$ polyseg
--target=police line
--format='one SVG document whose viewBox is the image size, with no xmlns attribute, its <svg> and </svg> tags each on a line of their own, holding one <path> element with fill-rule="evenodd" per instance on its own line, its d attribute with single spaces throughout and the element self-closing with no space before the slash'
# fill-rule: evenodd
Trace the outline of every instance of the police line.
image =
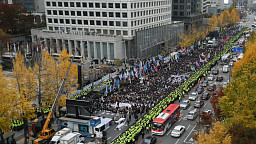
<svg viewBox="0 0 256 144">
<path fill-rule="evenodd" d="M 187 80 L 166 97 L 150 110 L 148 114 L 144 115 L 144 117 L 140 118 L 137 122 L 124 132 L 111 143 L 112 144 L 117 144 L 134 143 L 136 138 L 137 137 L 138 137 L 142 130 L 142 129 L 146 129 L 149 130 L 151 126 L 150 127 L 150 122 L 156 117 L 172 102 L 173 102 L 180 97 L 190 90 L 199 80 L 200 82 L 201 77 L 206 76 L 206 75 L 222 56 L 226 53 L 231 49 L 233 44 L 243 33 L 243 32 L 247 30 L 247 28 L 238 33 L 235 37 L 234 37 L 228 41 L 221 52 L 217 55 L 209 62 L 202 68 L 199 70 L 194 74 Z"/>
</svg>

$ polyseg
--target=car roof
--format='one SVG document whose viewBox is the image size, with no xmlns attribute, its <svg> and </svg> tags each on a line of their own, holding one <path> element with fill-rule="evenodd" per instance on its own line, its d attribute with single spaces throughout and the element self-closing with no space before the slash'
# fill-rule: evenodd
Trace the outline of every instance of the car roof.
<svg viewBox="0 0 256 144">
<path fill-rule="evenodd" d="M 177 125 L 177 127 L 176 125 L 174 129 L 180 129 L 181 127 L 185 127 L 181 125 Z"/>
<path fill-rule="evenodd" d="M 151 139 L 152 137 L 153 136 L 148 136 L 144 139 Z"/>
<path fill-rule="evenodd" d="M 196 92 L 192 92 L 191 94 L 198 94 Z"/>
<path fill-rule="evenodd" d="M 183 100 L 183 102 L 188 102 L 190 100 Z"/>
</svg>

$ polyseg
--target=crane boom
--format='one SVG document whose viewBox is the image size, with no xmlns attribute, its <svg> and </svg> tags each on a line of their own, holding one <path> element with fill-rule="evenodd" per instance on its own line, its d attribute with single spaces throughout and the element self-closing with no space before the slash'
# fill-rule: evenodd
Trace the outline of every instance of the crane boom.
<svg viewBox="0 0 256 144">
<path fill-rule="evenodd" d="M 63 88 L 66 78 L 71 67 L 73 60 L 71 60 L 70 64 L 64 77 L 61 84 L 59 89 L 58 90 L 57 94 L 52 105 L 51 110 L 48 115 L 42 130 L 42 132 L 46 130 L 47 128 L 48 130 L 48 127 L 50 120 L 52 117 L 53 111 L 57 102 L 58 99 L 61 94 L 61 92 Z"/>
</svg>

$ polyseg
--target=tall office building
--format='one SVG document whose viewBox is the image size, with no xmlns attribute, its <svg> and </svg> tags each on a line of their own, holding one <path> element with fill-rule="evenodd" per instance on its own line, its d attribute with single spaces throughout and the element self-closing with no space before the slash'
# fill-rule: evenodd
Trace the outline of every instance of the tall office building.
<svg viewBox="0 0 256 144">
<path fill-rule="evenodd" d="M 173 0 L 173 4 L 172 19 L 175 21 L 184 21 L 185 31 L 191 30 L 193 24 L 197 24 L 195 25 L 198 26 L 198 27 L 202 25 L 203 17 L 202 12 L 201 14 L 200 0 Z"/>
<path fill-rule="evenodd" d="M 59 50 L 67 48 L 69 53 L 75 56 L 80 56 L 84 58 L 101 59 L 105 57 L 110 60 L 136 57 L 145 57 L 159 53 L 162 48 L 171 38 L 170 30 L 172 5 L 171 0 L 146 0 L 144 1 L 130 0 L 75 0 L 71 1 L 67 0 L 45 0 L 45 8 L 47 28 L 38 30 L 39 29 L 32 30 L 32 38 L 34 42 L 39 39 L 43 41 L 44 45 L 48 45 L 53 53 L 59 53 Z"/>
</svg>

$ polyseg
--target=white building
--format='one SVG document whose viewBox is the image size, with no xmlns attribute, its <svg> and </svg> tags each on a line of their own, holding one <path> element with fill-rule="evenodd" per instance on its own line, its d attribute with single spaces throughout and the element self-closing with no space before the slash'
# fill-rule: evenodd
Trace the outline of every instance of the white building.
<svg viewBox="0 0 256 144">
<path fill-rule="evenodd" d="M 143 51 L 145 50 L 145 53 L 150 53 L 156 49 L 154 46 L 158 44 L 161 49 L 160 45 L 168 40 L 163 32 L 167 33 L 167 27 L 171 22 L 172 0 L 146 0 L 142 1 L 134 0 L 60 0 L 45 0 L 45 10 L 47 26 L 46 29 L 36 29 L 32 30 L 32 38 L 33 42 L 39 41 L 38 39 L 51 48 L 53 53 L 58 53 L 60 49 L 68 49 L 69 53 L 76 56 L 101 59 L 105 57 L 108 59 L 125 58 L 125 54 L 128 57 L 135 57 L 146 56 Z M 144 45 L 142 44 L 138 45 L 136 41 L 138 40 L 137 34 L 148 29 L 154 29 L 158 31 L 154 33 L 149 33 L 147 37 L 143 38 L 138 38 L 144 41 Z M 160 28 L 161 33 L 158 32 Z"/>
<path fill-rule="evenodd" d="M 211 14 L 215 14 L 215 15 L 219 13 L 224 10 L 224 0 L 201 0 L 201 4 L 202 4 L 201 8 L 201 12 L 204 14 L 206 13 Z"/>
</svg>

